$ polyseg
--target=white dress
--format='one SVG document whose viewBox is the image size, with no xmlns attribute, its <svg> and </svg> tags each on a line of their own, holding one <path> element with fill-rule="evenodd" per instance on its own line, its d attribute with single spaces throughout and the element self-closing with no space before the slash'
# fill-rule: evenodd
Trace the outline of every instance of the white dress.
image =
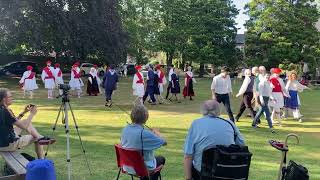
<svg viewBox="0 0 320 180">
<path fill-rule="evenodd" d="M 54 74 L 56 82 L 56 84 L 64 84 L 63 78 L 63 74 L 61 72 L 61 76 L 58 76 L 60 71 L 62 70 L 59 68 L 55 68 L 54 70 Z"/>
<path fill-rule="evenodd" d="M 288 93 L 286 92 L 285 85 L 282 79 L 281 78 L 277 78 L 277 80 L 278 80 L 282 90 L 282 92 L 272 92 L 272 95 L 275 100 L 276 101 L 271 101 L 269 104 L 270 107 L 274 108 L 279 110 L 280 109 L 284 107 L 284 95 L 288 96 Z M 274 88 L 275 88 L 273 84 L 271 82 L 271 87 Z"/>
<path fill-rule="evenodd" d="M 55 82 L 56 81 L 52 78 L 50 79 L 46 79 L 46 77 L 48 77 L 48 75 L 43 69 L 42 73 L 41 78 L 45 85 L 45 88 L 48 89 L 54 89 L 56 85 Z M 53 67 L 49 67 L 49 68 L 53 75 L 54 77 L 54 69 Z"/>
<path fill-rule="evenodd" d="M 133 87 L 133 94 L 134 96 L 143 97 L 145 93 L 144 83 L 136 83 L 139 79 L 137 75 L 135 73 L 133 80 L 132 89 Z M 143 74 L 140 72 L 139 72 L 142 78 L 144 79 Z"/>
<path fill-rule="evenodd" d="M 75 78 L 75 74 L 73 70 L 71 70 L 71 78 L 69 82 L 69 83 L 71 90 L 80 90 L 82 85 L 81 84 L 82 81 L 81 78 Z"/>
<path fill-rule="evenodd" d="M 38 87 L 36 83 L 36 79 L 35 75 L 32 79 L 28 79 L 30 76 L 32 72 L 33 71 L 25 71 L 23 74 L 23 75 L 20 81 L 19 82 L 20 84 L 24 84 L 22 88 L 25 91 L 32 91 L 36 89 L 38 89 Z"/>
<path fill-rule="evenodd" d="M 164 89 L 164 85 L 167 83 L 166 78 L 167 77 L 163 76 L 162 83 L 157 84 L 159 85 L 159 88 L 160 94 L 163 93 Z M 161 71 L 159 71 L 157 73 L 160 80 L 160 77 Z"/>
</svg>

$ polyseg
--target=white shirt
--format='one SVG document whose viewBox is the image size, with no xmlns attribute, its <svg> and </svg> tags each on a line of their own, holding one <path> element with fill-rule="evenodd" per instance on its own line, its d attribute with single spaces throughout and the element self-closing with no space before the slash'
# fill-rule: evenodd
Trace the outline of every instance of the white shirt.
<svg viewBox="0 0 320 180">
<path fill-rule="evenodd" d="M 251 81 L 250 76 L 245 76 L 245 78 L 240 89 L 239 90 L 238 94 L 236 96 L 238 97 L 242 95 L 246 92 L 247 89 L 249 84 L 250 84 Z"/>
<path fill-rule="evenodd" d="M 303 68 L 303 73 L 308 73 L 309 72 L 309 68 L 307 63 L 304 63 Z"/>
<path fill-rule="evenodd" d="M 168 81 L 169 79 L 170 83 L 172 79 L 171 80 L 171 75 L 172 75 L 174 70 L 172 69 L 174 68 L 170 68 L 169 73 Z"/>
<path fill-rule="evenodd" d="M 232 92 L 231 80 L 229 75 L 227 75 L 224 79 L 221 74 L 218 75 L 213 78 L 213 80 L 211 86 L 211 90 L 213 90 L 216 92 L 214 93 L 221 94 L 227 94 Z"/>
<path fill-rule="evenodd" d="M 292 81 L 290 79 L 287 83 L 286 87 L 286 91 L 292 90 L 296 91 L 301 92 L 305 89 L 308 89 L 308 87 L 303 85 L 297 81 L 296 80 Z"/>
<path fill-rule="evenodd" d="M 268 97 L 272 97 L 272 90 L 271 83 L 268 81 L 264 79 L 265 80 L 262 80 L 259 84 L 259 93 L 260 97 L 264 97 L 262 96 Z"/>
</svg>

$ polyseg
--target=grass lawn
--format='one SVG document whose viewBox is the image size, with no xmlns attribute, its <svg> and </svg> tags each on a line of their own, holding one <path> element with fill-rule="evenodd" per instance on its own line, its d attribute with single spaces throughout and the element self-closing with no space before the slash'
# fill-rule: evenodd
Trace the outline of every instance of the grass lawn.
<svg viewBox="0 0 320 180">
<path fill-rule="evenodd" d="M 280 152 L 271 147 L 267 141 L 271 139 L 283 140 L 288 133 L 297 133 L 300 137 L 301 143 L 298 145 L 289 142 L 290 148 L 288 159 L 291 159 L 307 167 L 313 180 L 320 179 L 320 113 L 319 109 L 320 101 L 320 90 L 315 89 L 310 91 L 307 90 L 300 95 L 303 103 L 302 108 L 302 114 L 304 114 L 304 121 L 302 124 L 292 119 L 285 120 L 282 127 L 275 126 L 277 133 L 273 134 L 268 131 L 266 122 L 263 118 L 261 128 L 257 129 L 251 129 L 251 120 L 244 116 L 237 124 L 245 138 L 248 146 L 253 154 L 250 171 L 250 179 L 255 180 L 267 180 L 276 179 L 278 171 L 280 159 Z M 73 179 L 82 180 L 100 180 L 104 179 L 109 180 L 115 179 L 117 173 L 117 169 L 114 148 L 114 144 L 119 143 L 121 129 L 126 125 L 126 121 L 130 121 L 129 117 L 123 112 L 118 107 L 114 106 L 110 109 L 105 109 L 104 104 L 104 97 L 100 96 L 96 97 L 89 97 L 85 96 L 80 99 L 76 98 L 71 98 L 71 103 L 78 123 L 81 136 L 87 151 L 87 156 L 89 160 L 93 175 L 89 175 L 80 146 L 73 124 L 71 122 L 71 156 Z M 166 156 L 167 162 L 162 174 L 164 180 L 181 180 L 184 178 L 183 171 L 183 146 L 185 137 L 192 120 L 201 117 L 199 113 L 201 103 L 205 100 L 211 98 L 210 89 L 211 80 L 207 79 L 197 79 L 198 83 L 195 86 L 196 97 L 194 101 L 185 100 L 180 104 L 172 103 L 172 104 L 156 106 L 147 106 L 150 111 L 150 118 L 147 123 L 149 127 L 158 127 L 168 141 L 168 146 L 162 148 L 155 153 Z M 0 87 L 7 87 L 14 90 L 15 103 L 11 107 L 17 115 L 22 111 L 25 104 L 32 103 L 39 105 L 38 112 L 33 122 L 42 134 L 46 135 L 50 135 L 52 131 L 51 127 L 55 120 L 60 103 L 60 100 L 46 100 L 47 95 L 41 84 L 41 90 L 38 90 L 35 99 L 31 100 L 22 98 L 22 93 L 17 87 L 18 79 L 0 79 Z M 66 140 L 63 126 L 60 119 L 58 127 L 55 133 L 58 142 L 50 148 L 49 157 L 54 161 L 58 179 L 67 179 L 67 169 L 65 157 L 66 153 Z M 122 79 L 114 96 L 114 102 L 122 108 L 129 112 L 132 106 L 132 101 L 136 98 L 131 95 L 131 79 Z M 233 112 L 236 113 L 239 106 L 240 99 L 233 98 L 232 103 Z M 239 82 L 234 85 L 234 93 L 239 89 Z M 35 155 L 32 147 L 26 149 L 27 152 Z M 123 175 L 121 179 L 130 179 Z M 0 167 L 4 166 L 1 158 Z M 223 117 L 226 117 L 224 110 L 223 111 Z"/>
</svg>

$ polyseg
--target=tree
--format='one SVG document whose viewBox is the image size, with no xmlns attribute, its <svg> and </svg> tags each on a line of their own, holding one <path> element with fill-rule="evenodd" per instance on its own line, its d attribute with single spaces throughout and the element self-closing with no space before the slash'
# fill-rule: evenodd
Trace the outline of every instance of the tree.
<svg viewBox="0 0 320 180">
<path fill-rule="evenodd" d="M 0 22 L 2 28 L 0 33 L 5 35 L 0 44 L 4 47 L 6 53 L 10 53 L 15 47 L 23 45 L 27 47 L 28 51 L 38 51 L 47 52 L 53 48 L 59 52 L 71 52 L 72 55 L 83 60 L 90 58 L 90 57 L 102 59 L 106 62 L 111 63 L 117 63 L 125 61 L 126 56 L 127 44 L 126 34 L 122 30 L 122 25 L 118 10 L 118 0 L 63 0 L 41 1 L 19 1 L 2 0 L 0 6 L 2 8 L 1 15 L 6 18 Z"/>
<path fill-rule="evenodd" d="M 190 1 L 190 6 L 188 15 L 189 23 L 187 34 L 188 34 L 187 46 L 184 52 L 183 52 L 188 59 L 192 59 L 196 62 L 200 63 L 200 77 L 202 77 L 204 73 L 204 64 L 208 63 L 216 65 L 230 65 L 234 64 L 236 56 L 235 42 L 235 38 L 237 31 L 235 24 L 235 18 L 238 13 L 237 9 L 235 7 L 230 0 L 201 0 L 197 1 Z"/>
<path fill-rule="evenodd" d="M 320 34 L 316 29 L 314 25 L 318 20 L 320 15 L 315 4 L 311 4 L 309 0 L 279 0 L 275 1 L 265 0 L 252 0 L 247 6 L 247 12 L 251 19 L 246 24 L 248 31 L 247 30 L 246 49 L 246 56 L 252 64 L 256 63 L 262 60 L 264 62 L 269 66 L 276 66 L 281 62 L 287 60 L 291 62 L 296 63 L 301 60 L 310 61 L 310 54 L 314 54 L 319 47 Z"/>
</svg>

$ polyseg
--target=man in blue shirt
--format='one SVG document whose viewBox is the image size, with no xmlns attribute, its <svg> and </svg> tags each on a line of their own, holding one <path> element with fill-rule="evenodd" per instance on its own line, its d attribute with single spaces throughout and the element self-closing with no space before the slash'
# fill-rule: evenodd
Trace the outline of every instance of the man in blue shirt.
<svg viewBox="0 0 320 180">
<path fill-rule="evenodd" d="M 154 170 L 159 166 L 165 164 L 165 158 L 161 156 L 155 156 L 153 151 L 167 144 L 166 140 L 160 134 L 159 130 L 154 129 L 151 131 L 147 129 L 144 129 L 144 125 L 148 118 L 148 110 L 142 105 L 135 105 L 131 113 L 131 117 L 132 123 L 127 126 L 122 130 L 121 141 L 121 146 L 125 148 L 140 150 L 142 151 L 145 164 L 148 170 Z M 155 173 L 157 174 L 152 175 L 151 179 L 153 180 L 159 177 L 160 173 Z M 133 169 L 125 169 L 127 171 L 134 174 Z"/>
<path fill-rule="evenodd" d="M 203 117 L 194 121 L 191 126 L 187 135 L 184 148 L 185 157 L 184 161 L 185 175 L 187 180 L 194 178 L 195 180 L 199 172 L 201 172 L 202 154 L 204 150 L 210 147 L 214 147 L 216 145 L 229 145 L 233 144 L 244 145 L 244 139 L 240 133 L 239 129 L 236 127 L 232 121 L 219 118 L 218 118 L 220 110 L 219 107 L 219 103 L 215 100 L 209 100 L 204 103 L 202 107 L 202 111 Z M 232 124 L 230 124 L 226 121 L 228 121 Z"/>
<path fill-rule="evenodd" d="M 149 65 L 148 69 L 147 80 L 147 85 L 146 89 L 145 94 L 143 97 L 143 104 L 148 96 L 148 94 L 152 102 L 152 105 L 156 105 L 156 100 L 154 94 L 154 76 L 155 76 L 152 65 Z"/>
</svg>

